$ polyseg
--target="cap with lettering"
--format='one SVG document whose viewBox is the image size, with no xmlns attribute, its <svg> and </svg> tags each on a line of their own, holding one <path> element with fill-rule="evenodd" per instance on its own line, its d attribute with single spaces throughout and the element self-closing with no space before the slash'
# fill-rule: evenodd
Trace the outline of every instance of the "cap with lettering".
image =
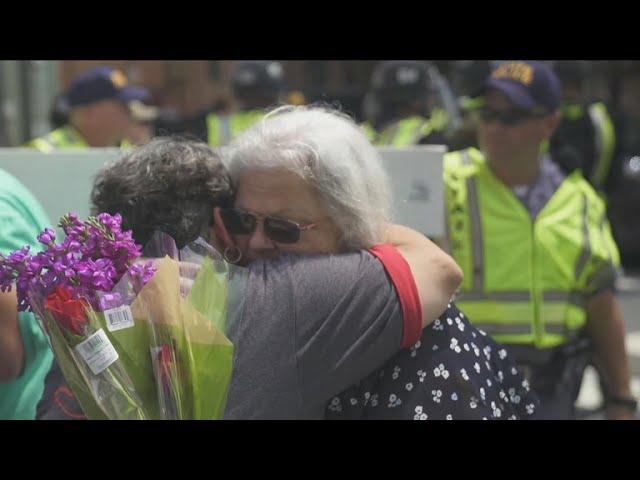
<svg viewBox="0 0 640 480">
<path fill-rule="evenodd" d="M 113 99 L 119 100 L 125 103 L 137 100 L 143 101 L 146 94 L 144 90 L 136 87 L 130 86 L 126 77 L 122 71 L 108 66 L 103 66 L 90 69 L 75 78 L 72 82 L 66 94 L 66 98 L 69 106 L 73 108 L 79 106 L 86 105 L 104 100 Z"/>
<path fill-rule="evenodd" d="M 529 110 L 541 107 L 549 111 L 553 111 L 560 107 L 562 89 L 560 81 L 551 67 L 543 62 L 533 61 L 509 61 L 501 64 L 494 69 L 485 83 L 485 90 L 492 88 L 502 92 L 518 107 Z"/>
</svg>

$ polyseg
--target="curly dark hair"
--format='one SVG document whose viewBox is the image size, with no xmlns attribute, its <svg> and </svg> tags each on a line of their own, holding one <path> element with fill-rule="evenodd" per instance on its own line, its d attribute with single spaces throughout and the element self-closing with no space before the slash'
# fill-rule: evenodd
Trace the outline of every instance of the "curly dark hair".
<svg viewBox="0 0 640 480">
<path fill-rule="evenodd" d="M 230 177 L 217 152 L 204 143 L 181 137 L 157 137 L 144 145 L 126 152 L 118 161 L 102 169 L 95 178 L 91 196 L 93 215 L 104 211 L 111 214 L 120 213 L 123 218 L 123 229 L 132 230 L 134 239 L 143 246 L 147 243 L 156 229 L 173 236 L 179 249 L 201 236 L 207 236 L 207 230 L 213 223 L 213 208 L 217 206 L 226 207 L 232 205 L 233 191 Z"/>
</svg>

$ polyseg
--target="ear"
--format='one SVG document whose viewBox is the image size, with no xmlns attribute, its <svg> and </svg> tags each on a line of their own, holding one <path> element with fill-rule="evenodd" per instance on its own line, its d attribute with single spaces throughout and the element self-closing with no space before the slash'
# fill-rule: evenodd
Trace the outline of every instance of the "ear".
<svg viewBox="0 0 640 480">
<path fill-rule="evenodd" d="M 543 123 L 544 133 L 546 139 L 552 138 L 551 137 L 559 124 L 562 118 L 562 113 L 558 110 L 557 110 L 545 118 Z"/>
<path fill-rule="evenodd" d="M 235 246 L 235 243 L 226 228 L 220 214 L 220 207 L 214 207 L 214 234 L 218 240 L 222 245 L 223 249 L 229 247 Z"/>
</svg>

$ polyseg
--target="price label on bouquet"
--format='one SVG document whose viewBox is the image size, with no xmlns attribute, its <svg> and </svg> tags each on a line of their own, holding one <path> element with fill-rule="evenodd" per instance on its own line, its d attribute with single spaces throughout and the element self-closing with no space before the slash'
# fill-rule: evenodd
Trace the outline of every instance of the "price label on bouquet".
<svg viewBox="0 0 640 480">
<path fill-rule="evenodd" d="M 105 332 L 101 329 L 75 347 L 76 350 L 88 365 L 91 370 L 96 376 L 107 368 L 118 359 L 118 355 L 115 349 L 109 340 Z"/>
<path fill-rule="evenodd" d="M 130 307 L 126 305 L 104 311 L 104 313 L 106 320 L 107 329 L 112 332 L 132 327 L 134 326 L 134 318 Z"/>
</svg>

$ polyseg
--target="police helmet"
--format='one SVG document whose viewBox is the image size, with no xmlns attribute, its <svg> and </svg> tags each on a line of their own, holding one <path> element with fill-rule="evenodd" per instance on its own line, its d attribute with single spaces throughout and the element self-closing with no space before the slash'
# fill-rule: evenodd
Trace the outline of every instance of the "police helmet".
<svg viewBox="0 0 640 480">
<path fill-rule="evenodd" d="M 280 62 L 272 61 L 238 61 L 234 69 L 232 76 L 232 87 L 236 96 L 251 95 L 257 95 L 271 97 L 277 97 L 280 93 L 283 87 L 283 68 Z"/>
<path fill-rule="evenodd" d="M 583 85 L 589 74 L 589 66 L 585 61 L 573 60 L 564 60 L 562 61 L 555 61 L 553 64 L 553 69 L 556 74 L 564 86 L 570 85 L 579 87 Z"/>
<path fill-rule="evenodd" d="M 395 102 L 399 102 L 425 99 L 428 95 L 431 88 L 427 62 L 413 61 L 385 61 L 379 63 L 373 72 L 371 85 L 373 93 L 378 97 L 387 101 Z"/>
</svg>

